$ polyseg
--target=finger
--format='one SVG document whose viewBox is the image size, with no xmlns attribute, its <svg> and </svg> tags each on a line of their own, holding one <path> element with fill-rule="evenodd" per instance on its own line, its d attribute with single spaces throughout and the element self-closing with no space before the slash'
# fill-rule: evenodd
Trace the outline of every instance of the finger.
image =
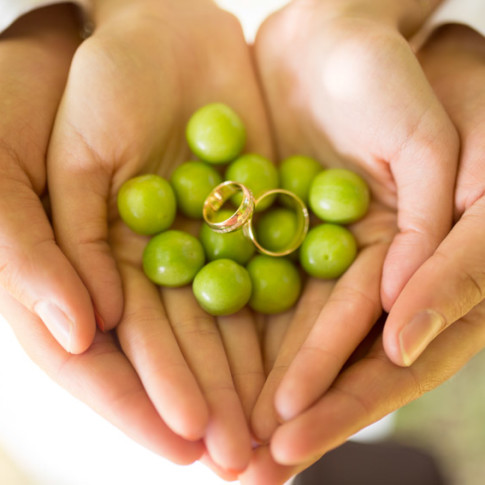
<svg viewBox="0 0 485 485">
<path fill-rule="evenodd" d="M 209 408 L 209 423 L 206 431 L 205 442 L 208 452 L 216 464 L 229 471 L 240 471 L 246 468 L 250 458 L 251 446 L 249 431 L 239 397 L 235 389 L 223 344 L 214 319 L 200 308 L 193 296 L 191 288 L 183 288 L 171 289 L 167 288 L 162 291 L 163 299 L 168 317 L 183 353 L 203 392 Z"/>
<path fill-rule="evenodd" d="M 293 360 L 276 393 L 275 406 L 279 415 L 284 421 L 292 419 L 313 404 L 329 387 L 353 352 L 364 339 L 381 314 L 381 307 L 379 295 L 381 269 L 387 246 L 382 243 L 362 250 L 357 259 L 337 283 L 327 302 L 318 316 L 308 336 Z"/>
<path fill-rule="evenodd" d="M 481 221 L 485 220 L 485 197 L 481 197 L 462 217 L 434 254 L 415 274 L 408 283 L 397 300 L 390 313 L 384 329 L 384 345 L 389 358 L 398 365 L 409 366 L 417 359 L 433 339 L 446 328 L 466 314 L 485 298 L 485 256 L 483 250 L 483 241 L 485 237 L 485 230 Z"/>
<path fill-rule="evenodd" d="M 51 198 L 54 227 L 58 244 L 76 269 L 90 294 L 97 312 L 99 325 L 102 330 L 110 330 L 119 322 L 122 311 L 122 293 L 120 277 L 108 241 L 108 208 L 111 180 L 111 175 L 96 156 L 84 142 L 82 137 L 68 130 L 64 131 L 63 124 L 68 122 L 60 116 L 55 124 L 59 127 L 54 133 L 49 154 L 48 172 L 49 188 Z"/>
<path fill-rule="evenodd" d="M 45 372 L 77 398 L 84 402 L 130 437 L 142 445 L 176 463 L 188 464 L 198 459 L 204 450 L 201 442 L 189 442 L 176 435 L 165 425 L 154 408 L 134 370 L 115 344 L 110 335 L 97 334 L 95 341 L 90 349 L 81 355 L 69 355 L 57 346 L 55 342 L 36 317 L 27 310 L 4 291 L 0 289 L 0 307 L 4 316 L 10 323 L 19 341 L 32 360 L 40 365 Z"/>
<path fill-rule="evenodd" d="M 306 285 L 295 310 L 275 316 L 268 320 L 267 325 L 271 327 L 275 324 L 279 326 L 282 321 L 286 324 L 288 319 L 290 319 L 289 325 L 276 357 L 274 364 L 271 369 L 253 411 L 251 418 L 251 427 L 258 440 L 263 443 L 267 443 L 276 428 L 281 422 L 275 408 L 275 394 L 289 367 L 316 321 L 331 292 L 333 282 L 314 279 L 309 279 Z"/>
<path fill-rule="evenodd" d="M 310 465 L 310 463 L 304 465 L 294 466 L 285 466 L 275 462 L 271 454 L 268 446 L 262 446 L 255 450 L 250 463 L 247 469 L 239 477 L 240 485 L 283 485 L 300 471 Z"/>
<path fill-rule="evenodd" d="M 293 420 L 282 425 L 274 434 L 271 445 L 272 455 L 278 463 L 289 465 L 299 464 L 316 458 L 341 444 L 358 431 L 437 386 L 458 371 L 474 354 L 482 349 L 485 343 L 485 333 L 483 329 L 483 320 L 485 316 L 485 305 L 480 305 L 470 314 L 436 339 L 423 356 L 411 369 L 396 366 L 388 360 L 384 353 L 381 342 L 377 341 L 374 349 L 368 356 L 345 370 L 327 393 L 310 409 Z M 457 350 L 456 342 L 460 342 L 460 346 Z"/>
<path fill-rule="evenodd" d="M 56 340 L 69 352 L 78 354 L 86 350 L 93 340 L 96 326 L 90 297 L 75 271 L 54 241 L 52 230 L 39 198 L 22 176 L 3 173 L 0 177 L 0 228 L 0 285 L 29 310 L 37 315 L 44 323 Z"/>
<path fill-rule="evenodd" d="M 223 342 L 236 391 L 239 397 L 246 416 L 248 420 L 257 398 L 264 384 L 265 378 L 260 342 L 255 322 L 251 313 L 247 308 L 235 314 L 223 317 L 218 317 L 217 321 L 220 334 Z"/>
<path fill-rule="evenodd" d="M 433 252 L 451 228 L 453 213 L 453 198 L 456 168 L 458 157 L 458 137 L 442 108 L 434 105 L 414 119 L 414 125 L 410 125 L 398 151 L 390 160 L 390 167 L 397 186 L 398 204 L 398 225 L 399 231 L 390 247 L 383 270 L 382 287 L 381 294 L 384 308 L 389 311 L 398 294 L 414 272 Z"/>
<path fill-rule="evenodd" d="M 208 422 L 208 408 L 194 376 L 187 364 L 173 333 L 160 300 L 159 292 L 138 269 L 121 264 L 125 295 L 125 306 L 122 320 L 117 328 L 117 333 L 123 351 L 133 365 L 153 404 L 166 424 L 177 434 L 189 440 L 195 441 L 203 438 Z"/>
</svg>

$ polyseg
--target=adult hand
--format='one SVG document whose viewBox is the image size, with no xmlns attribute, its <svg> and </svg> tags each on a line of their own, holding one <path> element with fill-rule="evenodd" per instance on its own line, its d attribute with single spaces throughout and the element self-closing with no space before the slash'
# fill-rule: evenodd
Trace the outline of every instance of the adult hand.
<svg viewBox="0 0 485 485">
<path fill-rule="evenodd" d="M 271 438 L 271 451 L 267 448 L 261 451 L 246 473 L 247 483 L 258 483 L 258 477 L 274 478 L 276 483 L 315 461 L 322 454 L 340 444 L 357 431 L 437 386 L 455 373 L 476 353 L 485 346 L 483 288 L 480 269 L 483 265 L 480 225 L 483 218 L 483 183 L 479 175 L 483 171 L 481 155 L 483 144 L 485 89 L 485 39 L 464 26 L 452 26 L 441 30 L 428 42 L 419 54 L 423 68 L 459 132 L 462 146 L 455 198 L 455 213 L 457 221 L 453 229 L 430 259 L 413 276 L 396 302 L 384 327 L 384 344 L 378 333 L 370 350 L 348 362 L 326 393 L 322 394 L 307 411 L 278 428 Z M 427 346 L 435 334 L 428 333 L 413 350 L 409 346 L 409 340 L 399 340 L 399 332 L 404 322 L 420 311 L 432 310 L 443 317 L 443 324 L 437 329 L 438 337 Z M 426 347 L 425 352 L 408 368 L 398 367 L 388 360 L 388 355 L 399 365 L 410 365 Z M 335 305 L 331 309 L 336 319 L 345 306 L 345 302 L 341 302 L 342 309 Z M 416 324 L 413 329 L 415 340 L 419 333 Z M 452 326 L 439 333 L 453 322 Z M 325 426 L 314 426 L 323 422 Z"/>
<path fill-rule="evenodd" d="M 454 25 L 440 29 L 421 50 L 419 56 L 429 80 L 454 123 L 460 136 L 461 148 L 455 196 L 455 226 L 433 255 L 413 276 L 397 300 L 389 316 L 384 333 L 384 346 L 389 357 L 399 365 L 411 365 L 434 338 L 451 324 L 465 316 L 484 299 L 485 281 L 484 275 L 485 261 L 483 253 L 483 222 L 485 218 L 485 162 L 483 158 L 485 127 L 485 38 L 467 27 Z"/>
<path fill-rule="evenodd" d="M 255 46 L 257 61 L 276 133 L 277 144 L 281 145 L 290 131 L 298 130 L 299 136 L 291 136 L 295 144 L 285 149 L 291 154 L 301 149 L 298 143 L 299 138 L 312 136 L 315 146 L 321 136 L 326 137 L 341 157 L 321 160 L 325 166 L 340 166 L 342 156 L 351 161 L 351 167 L 369 180 L 375 200 L 397 209 L 399 230 L 390 247 L 384 267 L 381 293 L 384 309 L 389 310 L 405 283 L 415 271 L 433 252 L 451 228 L 454 183 L 458 148 L 457 134 L 432 89 L 406 39 L 416 31 L 438 2 L 421 3 L 410 0 L 396 3 L 383 0 L 346 0 L 339 2 L 328 0 L 295 0 L 287 7 L 273 15 L 260 29 Z"/>
<path fill-rule="evenodd" d="M 76 272 L 57 245 L 43 202 L 48 205 L 46 190 L 46 151 L 58 105 L 64 88 L 73 54 L 80 41 L 78 19 L 75 11 L 65 4 L 34 11 L 20 19 L 0 37 L 0 64 L 2 73 L 0 84 L 2 110 L 0 164 L 0 311 L 10 324 L 24 348 L 36 363 L 59 383 L 139 442 L 177 463 L 191 463 L 204 453 L 203 443 L 184 440 L 168 429 L 157 413 L 132 366 L 119 349 L 113 337 L 99 333 L 95 337 L 96 323 L 90 296 Z"/>
<path fill-rule="evenodd" d="M 147 280 L 141 269 L 141 255 L 148 238 L 135 235 L 121 223 L 116 208 L 116 194 L 122 183 L 134 175 L 147 172 L 169 177 L 175 167 L 190 157 L 184 134 L 186 122 L 191 114 L 203 104 L 219 101 L 229 104 L 240 114 L 248 129 L 247 150 L 270 156 L 270 139 L 263 106 L 248 50 L 238 21 L 209 1 L 163 2 L 108 2 L 94 2 L 95 32 L 76 52 L 52 137 L 49 154 L 49 184 L 57 241 L 84 281 L 103 321 L 110 327 L 120 321 L 117 332 L 122 349 L 133 365 L 157 410 L 170 428 L 187 439 L 203 438 L 212 462 L 224 470 L 242 471 L 250 460 L 251 442 L 246 417 L 262 384 L 263 376 L 256 324 L 249 313 L 218 319 L 208 317 L 198 306 L 189 289 L 158 289 Z"/>
<path fill-rule="evenodd" d="M 92 343 L 96 325 L 90 297 L 77 273 L 56 244 L 53 232 L 40 198 L 46 192 L 46 151 L 57 107 L 62 94 L 72 56 L 79 42 L 79 27 L 75 12 L 70 6 L 62 5 L 38 10 L 23 17 L 0 36 L 0 66 L 2 74 L 0 82 L 2 120 L 0 126 L 0 286 L 41 319 L 60 344 L 71 353 L 83 352 Z"/>
<path fill-rule="evenodd" d="M 397 233 L 389 235 L 392 240 L 383 264 L 375 260 L 381 273 L 379 306 L 388 310 L 410 276 L 434 251 L 451 227 L 454 180 L 458 145 L 456 132 L 401 31 L 407 35 L 411 35 L 430 12 L 414 10 L 415 2 L 402 2 L 398 5 L 387 2 L 341 2 L 303 0 L 294 2 L 264 23 L 256 41 L 256 57 L 274 126 L 280 158 L 297 153 L 313 155 L 326 166 L 343 166 L 360 173 L 369 183 L 376 206 L 397 212 Z M 314 325 L 307 338 L 295 342 L 293 351 L 286 356 L 284 366 L 288 366 L 294 355 L 294 361 L 286 373 L 280 371 L 267 395 L 268 403 L 278 386 L 275 404 L 280 418 L 290 419 L 311 405 L 327 388 L 343 363 L 375 320 L 372 312 L 367 315 L 366 327 L 329 344 L 328 335 L 337 332 L 324 323 L 329 319 L 313 317 Z M 256 419 L 259 438 L 267 440 L 275 428 L 276 420 L 266 420 L 270 407 L 262 404 L 263 415 Z M 330 369 L 327 377 L 322 378 L 320 369 Z M 362 296 L 352 294 L 361 302 Z M 322 304 L 314 310 L 319 314 Z M 363 308 L 370 307 L 363 301 Z"/>
</svg>

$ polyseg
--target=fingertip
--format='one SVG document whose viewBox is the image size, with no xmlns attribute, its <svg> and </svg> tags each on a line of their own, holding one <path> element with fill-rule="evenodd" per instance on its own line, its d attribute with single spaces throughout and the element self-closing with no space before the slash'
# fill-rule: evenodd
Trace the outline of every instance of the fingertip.
<svg viewBox="0 0 485 485">
<path fill-rule="evenodd" d="M 386 312 L 390 312 L 398 297 L 407 283 L 416 271 L 432 254 L 440 242 L 427 240 L 426 235 L 408 232 L 403 232 L 396 236 L 390 247 L 384 262 L 381 285 L 381 300 L 383 308 Z"/>
</svg>

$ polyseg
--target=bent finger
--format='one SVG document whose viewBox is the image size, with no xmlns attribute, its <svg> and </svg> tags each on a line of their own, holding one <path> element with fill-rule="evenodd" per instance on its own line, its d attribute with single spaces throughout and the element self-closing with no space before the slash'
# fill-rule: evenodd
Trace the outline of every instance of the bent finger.
<svg viewBox="0 0 485 485">
<path fill-rule="evenodd" d="M 54 237 L 51 227 L 39 198 L 27 184 L 21 181 L 2 177 L 0 188 L 2 195 L 0 202 L 0 285 L 27 308 L 41 319 L 58 342 L 69 352 L 78 354 L 86 350 L 92 342 L 96 328 L 95 317 L 89 295 L 76 272 L 54 241 Z"/>
<path fill-rule="evenodd" d="M 483 251 L 483 242 L 485 238 L 485 230 L 482 223 L 485 218 L 485 197 L 481 197 L 462 217 L 435 253 L 415 274 L 408 283 L 392 308 L 384 329 L 384 345 L 389 358 L 395 363 L 402 366 L 409 366 L 417 359 L 433 339 L 446 328 L 465 315 L 485 298 L 485 257 Z"/>
</svg>

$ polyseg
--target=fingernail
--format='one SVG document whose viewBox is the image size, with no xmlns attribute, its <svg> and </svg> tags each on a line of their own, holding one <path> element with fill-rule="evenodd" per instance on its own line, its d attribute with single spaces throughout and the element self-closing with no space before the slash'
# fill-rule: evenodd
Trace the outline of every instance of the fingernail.
<svg viewBox="0 0 485 485">
<path fill-rule="evenodd" d="M 425 310 L 416 314 L 413 318 L 400 332 L 399 339 L 402 357 L 404 365 L 409 366 L 415 361 L 428 345 L 440 332 L 445 326 L 445 321 L 442 315 L 433 310 Z"/>
<path fill-rule="evenodd" d="M 46 301 L 41 301 L 35 305 L 35 311 L 58 342 L 69 352 L 71 347 L 71 340 L 73 324 L 67 317 L 65 313 L 58 307 L 50 302 Z"/>
<path fill-rule="evenodd" d="M 98 327 L 104 334 L 106 328 L 104 320 L 96 308 L 95 306 L 94 309 L 95 319 Z"/>
</svg>

